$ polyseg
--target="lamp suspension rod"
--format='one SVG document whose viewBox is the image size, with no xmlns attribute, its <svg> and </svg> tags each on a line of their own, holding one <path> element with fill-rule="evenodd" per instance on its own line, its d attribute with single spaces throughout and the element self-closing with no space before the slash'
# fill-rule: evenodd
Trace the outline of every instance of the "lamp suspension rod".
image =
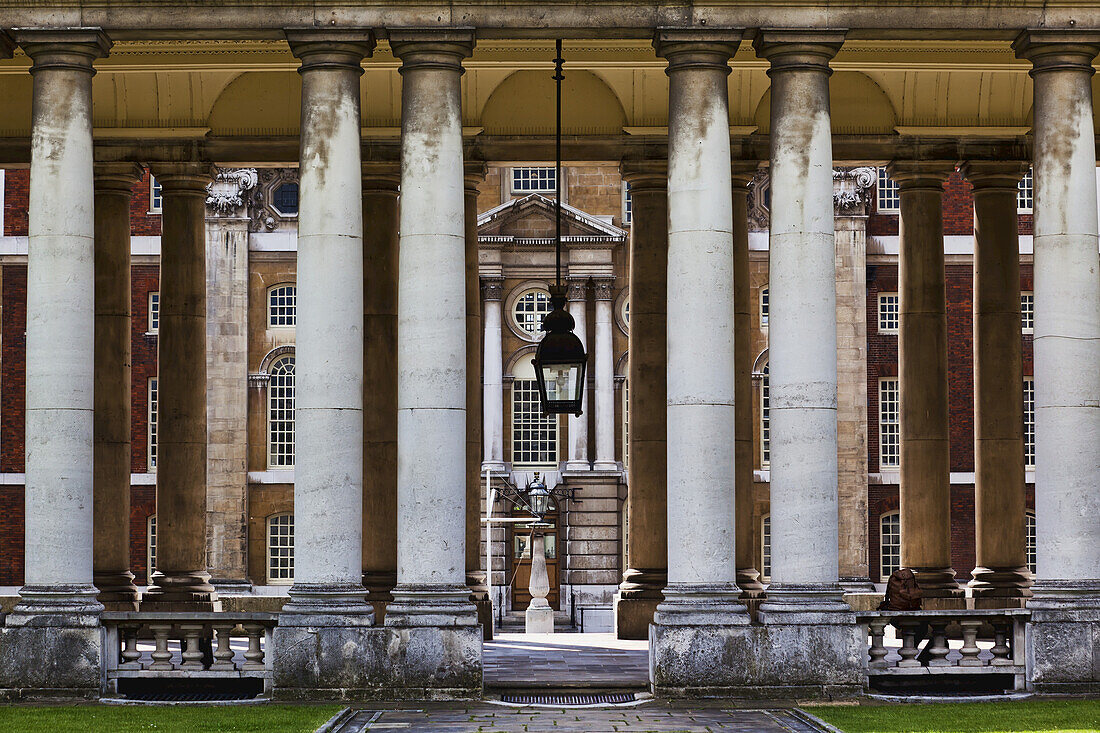
<svg viewBox="0 0 1100 733">
<path fill-rule="evenodd" d="M 556 211 L 556 233 L 555 237 L 556 255 L 556 286 L 561 289 L 561 212 L 562 180 L 562 91 L 561 84 L 564 77 L 563 70 L 562 41 L 559 37 L 556 41 L 555 73 L 554 77 L 556 88 L 556 135 L 555 139 L 556 157 L 555 193 L 556 197 L 555 207 Z"/>
</svg>

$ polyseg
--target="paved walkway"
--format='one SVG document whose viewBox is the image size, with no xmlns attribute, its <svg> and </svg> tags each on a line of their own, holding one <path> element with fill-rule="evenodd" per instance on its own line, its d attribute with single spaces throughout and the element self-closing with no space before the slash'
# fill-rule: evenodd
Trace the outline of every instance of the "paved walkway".
<svg viewBox="0 0 1100 733">
<path fill-rule="evenodd" d="M 616 639 L 614 634 L 577 633 L 541 634 L 503 633 L 484 645 L 484 671 L 485 685 L 488 690 L 506 688 L 564 688 L 568 687 L 641 689 L 648 687 L 648 643 L 644 641 L 625 641 Z"/>
<path fill-rule="evenodd" d="M 560 709 L 512 708 L 483 703 L 422 704 L 414 709 L 368 710 L 350 711 L 342 722 L 329 729 L 330 733 L 354 733 L 405 730 L 421 733 L 617 733 L 721 731 L 737 731 L 741 733 L 821 733 L 826 730 L 796 710 L 743 710 L 701 707 L 683 708 L 655 701 L 641 706 L 609 709 Z"/>
</svg>

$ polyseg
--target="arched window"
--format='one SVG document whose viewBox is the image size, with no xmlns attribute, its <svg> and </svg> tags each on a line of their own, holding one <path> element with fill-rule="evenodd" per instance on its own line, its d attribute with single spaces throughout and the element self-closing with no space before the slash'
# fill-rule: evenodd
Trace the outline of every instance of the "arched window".
<svg viewBox="0 0 1100 733">
<path fill-rule="evenodd" d="M 770 385 L 769 381 L 770 365 L 765 363 L 762 371 L 761 390 L 761 464 L 766 467 L 770 464 Z"/>
<path fill-rule="evenodd" d="M 268 462 L 270 468 L 289 468 L 295 465 L 295 356 L 291 353 L 278 358 L 269 369 L 268 396 Z"/>
<path fill-rule="evenodd" d="M 513 370 L 512 395 L 512 462 L 515 467 L 530 468 L 555 468 L 558 463 L 558 419 L 556 415 L 547 417 L 543 415 L 533 366 L 530 359 L 523 356 Z"/>
<path fill-rule="evenodd" d="M 900 513 L 896 511 L 883 514 L 880 518 L 880 582 L 885 582 L 893 572 L 900 568 L 901 541 L 900 518 Z"/>
<path fill-rule="evenodd" d="M 760 290 L 760 323 L 761 327 L 767 327 L 769 323 L 770 311 L 770 290 L 767 285 Z"/>
<path fill-rule="evenodd" d="M 761 582 L 768 583 L 771 578 L 771 537 L 770 514 L 762 516 L 761 523 Z"/>
<path fill-rule="evenodd" d="M 267 578 L 269 584 L 292 584 L 294 579 L 294 516 L 291 512 L 269 516 L 267 520 Z"/>
<path fill-rule="evenodd" d="M 512 308 L 512 317 L 516 326 L 522 332 L 533 338 L 538 338 L 541 329 L 543 317 L 551 311 L 549 292 L 540 288 L 533 288 L 524 292 L 515 299 Z"/>
<path fill-rule="evenodd" d="M 296 327 L 296 285 L 291 283 L 285 283 L 271 287 L 268 291 L 268 322 L 270 328 Z"/>
<path fill-rule="evenodd" d="M 1036 520 L 1035 513 L 1030 511 L 1025 513 L 1025 523 L 1026 559 L 1028 568 L 1034 576 L 1037 572 L 1037 551 L 1036 528 Z"/>
<path fill-rule="evenodd" d="M 152 577 L 156 569 L 157 547 L 157 519 L 155 514 L 149 516 L 147 520 L 147 584 L 152 584 Z"/>
</svg>

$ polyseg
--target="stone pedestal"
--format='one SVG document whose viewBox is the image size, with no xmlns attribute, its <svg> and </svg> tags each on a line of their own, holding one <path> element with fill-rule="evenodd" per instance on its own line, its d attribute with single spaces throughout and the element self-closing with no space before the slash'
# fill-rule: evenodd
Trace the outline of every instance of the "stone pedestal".
<svg viewBox="0 0 1100 733">
<path fill-rule="evenodd" d="M 554 623 L 553 610 L 546 601 L 549 590 L 549 584 L 545 554 L 545 538 L 541 531 L 536 530 L 532 532 L 531 553 L 532 564 L 529 589 L 531 596 L 531 601 L 525 615 L 525 632 L 529 634 L 545 634 L 554 632 Z"/>
</svg>

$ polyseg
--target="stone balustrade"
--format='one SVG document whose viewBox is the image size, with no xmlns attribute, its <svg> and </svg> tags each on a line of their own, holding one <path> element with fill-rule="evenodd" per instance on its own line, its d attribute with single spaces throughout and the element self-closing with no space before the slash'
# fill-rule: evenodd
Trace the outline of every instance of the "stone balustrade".
<svg viewBox="0 0 1100 733">
<path fill-rule="evenodd" d="M 105 655 L 106 697 L 125 694 L 129 680 L 198 680 L 257 679 L 265 695 L 271 692 L 271 664 L 272 632 L 276 625 L 277 615 L 260 613 L 182 612 L 107 612 L 101 617 L 106 633 Z M 247 640 L 247 649 L 242 642 L 232 646 L 235 639 L 239 641 Z"/>
<path fill-rule="evenodd" d="M 1031 612 L 1025 609 L 980 609 L 974 610 L 885 611 L 857 612 L 856 616 L 868 639 L 866 662 L 867 688 L 899 690 L 926 686 L 933 682 L 948 682 L 944 679 L 935 680 L 933 676 L 965 675 L 990 677 L 994 675 L 1011 676 L 1011 688 L 1019 690 L 1026 687 L 1025 628 Z M 892 626 L 900 646 L 886 644 L 887 626 Z M 922 626 L 928 643 L 923 649 L 918 648 Z M 994 679 L 972 680 L 977 684 L 997 683 Z M 961 639 L 961 646 L 951 647 L 950 640 Z"/>
</svg>

